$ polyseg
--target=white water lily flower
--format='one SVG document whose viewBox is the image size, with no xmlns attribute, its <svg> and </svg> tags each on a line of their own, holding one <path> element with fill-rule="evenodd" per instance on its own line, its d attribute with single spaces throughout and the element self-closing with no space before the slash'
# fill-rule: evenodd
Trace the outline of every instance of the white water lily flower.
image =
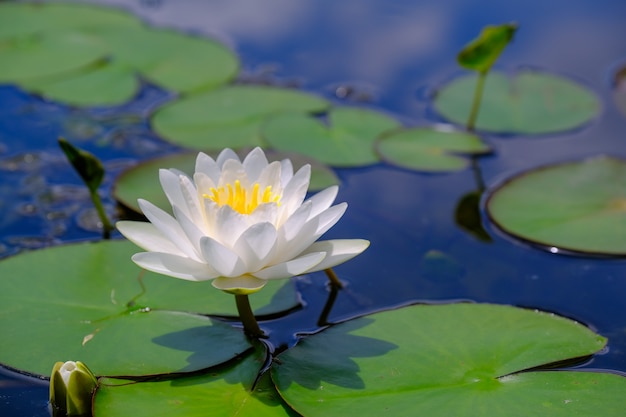
<svg viewBox="0 0 626 417">
<path fill-rule="evenodd" d="M 121 221 L 117 223 L 118 230 L 127 238 L 148 252 L 136 253 L 131 259 L 141 267 L 154 272 L 191 281 L 211 280 L 214 287 L 235 294 L 247 294 L 260 290 L 268 280 L 281 279 L 329 268 L 344 262 L 363 252 L 369 245 L 369 241 L 360 239 L 316 241 L 340 219 L 347 207 L 346 202 L 331 206 L 339 188 L 333 186 L 323 190 L 304 202 L 310 179 L 310 165 L 305 165 L 294 174 L 290 159 L 269 163 L 262 149 L 256 148 L 241 161 L 234 151 L 225 148 L 215 160 L 203 153 L 198 154 L 193 179 L 176 169 L 160 170 L 160 183 L 172 206 L 174 217 L 145 200 L 139 200 L 140 208 L 150 222 Z"/>
</svg>

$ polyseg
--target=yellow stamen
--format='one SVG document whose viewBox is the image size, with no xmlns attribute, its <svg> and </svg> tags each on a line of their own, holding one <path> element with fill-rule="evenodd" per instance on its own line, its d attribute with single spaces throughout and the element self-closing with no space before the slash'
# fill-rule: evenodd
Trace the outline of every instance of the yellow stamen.
<svg viewBox="0 0 626 417">
<path fill-rule="evenodd" d="M 209 193 L 203 194 L 203 197 L 215 202 L 219 206 L 228 205 L 241 214 L 251 214 L 259 205 L 269 203 L 276 203 L 280 206 L 280 194 L 272 194 L 272 186 L 267 186 L 262 192 L 260 189 L 260 183 L 254 183 L 250 190 L 242 187 L 240 181 L 236 180 L 234 184 L 229 184 L 216 188 L 212 187 Z"/>
</svg>

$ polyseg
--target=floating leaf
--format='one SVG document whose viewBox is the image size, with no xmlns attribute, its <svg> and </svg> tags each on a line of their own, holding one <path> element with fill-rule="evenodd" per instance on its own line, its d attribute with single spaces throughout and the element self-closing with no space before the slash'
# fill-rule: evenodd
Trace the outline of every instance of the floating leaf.
<svg viewBox="0 0 626 417">
<path fill-rule="evenodd" d="M 179 379 L 135 383 L 117 379 L 101 379 L 94 401 L 94 415 L 99 417 L 131 415 L 135 417 L 165 415 L 192 417 L 233 417 L 276 417 L 297 416 L 283 402 L 272 384 L 267 373 L 252 388 L 258 373 L 264 364 L 264 352 L 257 352 L 233 363 L 212 371 L 208 374 Z"/>
<path fill-rule="evenodd" d="M 178 92 L 191 92 L 216 87 L 233 79 L 238 71 L 239 63 L 234 53 L 221 44 L 212 40 L 188 35 L 170 30 L 150 28 L 146 26 L 120 29 L 112 26 L 109 30 L 102 30 L 98 32 L 97 36 L 110 46 L 114 59 L 121 65 L 134 69 L 147 79 L 160 86 Z"/>
<path fill-rule="evenodd" d="M 7 38 L 14 38 L 43 31 L 52 32 L 62 30 L 75 29 L 85 32 L 96 31 L 104 27 L 115 27 L 119 29 L 126 27 L 139 26 L 140 22 L 135 16 L 124 11 L 113 8 L 100 6 L 74 3 L 8 3 L 2 2 L 0 6 L 0 39 Z"/>
<path fill-rule="evenodd" d="M 128 241 L 107 241 L 61 246 L 20 254 L 0 261 L 0 332 L 4 335 L 0 340 L 0 363 L 27 372 L 44 375 L 49 374 L 51 365 L 59 360 L 82 360 L 98 375 L 139 375 L 198 370 L 223 362 L 248 349 L 249 345 L 242 331 L 227 324 L 191 313 L 229 315 L 236 314 L 234 297 L 213 288 L 210 282 L 190 282 L 141 271 L 129 258 L 140 249 Z M 297 296 L 288 280 L 272 286 L 250 296 L 250 300 L 256 312 L 267 314 L 277 313 L 297 306 Z M 277 305 L 267 305 L 274 298 Z"/>
<path fill-rule="evenodd" d="M 139 83 L 134 72 L 127 68 L 115 63 L 105 63 L 93 67 L 89 67 L 73 76 L 44 78 L 33 79 L 21 82 L 21 86 L 48 99 L 58 101 L 77 106 L 119 105 L 131 99 L 139 89 Z"/>
<path fill-rule="evenodd" d="M 529 171 L 510 179 L 492 191 L 486 203 L 486 207 L 491 220 L 504 231 L 522 239 L 550 247 L 585 253 L 605 255 L 626 255 L 626 161 L 609 157 L 597 157 L 582 161 L 553 165 Z"/>
<path fill-rule="evenodd" d="M 53 76 L 81 69 L 99 60 L 103 59 L 108 52 L 107 46 L 92 36 L 77 32 L 60 31 L 52 33 L 29 35 L 4 42 L 0 44 L 0 82 L 14 82 L 27 81 L 32 78 Z"/>
<path fill-rule="evenodd" d="M 284 114 L 270 119 L 263 127 L 262 134 L 265 140 L 274 148 L 282 151 L 295 152 L 310 156 L 322 162 L 335 166 L 360 166 L 374 163 L 379 160 L 373 148 L 373 141 L 383 132 L 400 127 L 399 123 L 384 114 L 370 110 L 357 108 L 338 108 L 330 111 L 329 116 L 329 126 L 324 125 L 320 120 L 309 117 L 303 114 Z"/>
<path fill-rule="evenodd" d="M 502 133 L 537 134 L 558 132 L 575 128 L 587 123 L 596 116 L 600 108 L 599 101 L 590 90 L 568 79 L 543 72 L 527 70 L 522 70 L 510 78 L 499 72 L 490 72 L 487 76 L 476 125 L 478 129 Z M 458 124 L 464 124 L 469 117 L 476 81 L 476 75 L 472 75 L 460 77 L 443 87 L 437 94 L 435 101 L 435 107 L 443 116 Z"/>
<path fill-rule="evenodd" d="M 207 150 L 220 150 L 227 147 L 234 148 L 248 147 L 261 145 L 260 126 L 271 115 L 287 111 L 296 112 L 318 113 L 328 109 L 329 103 L 323 99 L 300 91 L 262 86 L 243 86 L 239 85 L 222 88 L 206 93 L 185 97 L 158 110 L 152 119 L 153 127 L 157 133 L 177 144 L 194 149 Z"/>
<path fill-rule="evenodd" d="M 446 305 L 418 305 L 368 316 L 345 322 L 303 339 L 297 346 L 281 354 L 273 366 L 273 378 L 281 395 L 300 415 L 313 416 L 445 416 L 581 416 L 586 415 L 621 416 L 626 406 L 626 378 L 606 373 L 552 371 L 530 372 L 531 368 L 555 362 L 589 355 L 601 349 L 606 340 L 577 323 L 551 314 L 505 306 L 474 304 L 450 304 Z"/>
<path fill-rule="evenodd" d="M 458 154 L 482 154 L 490 152 L 490 148 L 476 135 L 468 132 L 445 130 L 435 128 L 414 128 L 394 131 L 379 138 L 376 144 L 376 148 L 383 160 L 398 166 L 419 171 L 439 172 L 454 171 L 464 169 L 469 165 L 469 159 Z"/>
<path fill-rule="evenodd" d="M 159 169 L 175 168 L 190 175 L 193 175 L 197 153 L 191 153 L 187 152 L 150 160 L 142 163 L 123 172 L 116 180 L 113 191 L 114 197 L 125 206 L 141 214 L 137 199 L 142 198 L 151 202 L 164 210 L 171 212 L 171 206 L 159 182 Z M 310 190 L 320 190 L 340 182 L 330 168 L 304 157 L 278 153 L 269 151 L 267 155 L 270 160 L 279 160 L 289 157 L 292 162 L 295 170 L 307 163 L 312 166 Z"/>
<path fill-rule="evenodd" d="M 470 70 L 481 72 L 485 72 L 489 71 L 504 49 L 512 39 L 517 29 L 517 25 L 513 23 L 494 26 L 486 26 L 481 32 L 478 38 L 477 38 L 464 47 L 457 57 L 459 65 Z"/>
</svg>

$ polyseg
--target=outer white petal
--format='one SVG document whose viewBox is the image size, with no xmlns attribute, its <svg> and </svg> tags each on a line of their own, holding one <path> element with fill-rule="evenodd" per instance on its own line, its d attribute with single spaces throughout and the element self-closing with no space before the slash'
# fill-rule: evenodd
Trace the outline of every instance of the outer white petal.
<svg viewBox="0 0 626 417">
<path fill-rule="evenodd" d="M 165 169 L 159 169 L 159 178 L 161 186 L 168 199 L 170 205 L 177 205 L 187 211 L 186 202 L 181 189 L 180 183 L 179 174 L 171 170 Z"/>
<path fill-rule="evenodd" d="M 302 228 L 309 218 L 311 217 L 310 214 L 312 207 L 312 202 L 306 202 L 298 208 L 286 221 L 282 226 L 282 233 L 286 241 L 289 241 L 295 238 L 297 234 L 299 234 Z"/>
<path fill-rule="evenodd" d="M 129 240 L 138 246 L 148 251 L 169 253 L 181 256 L 185 256 L 183 252 L 160 232 L 155 226 L 148 222 L 128 221 L 120 221 L 116 223 L 117 229 Z"/>
<path fill-rule="evenodd" d="M 195 173 L 201 173 L 205 175 L 209 178 L 216 183 L 218 182 L 221 174 L 221 170 L 217 163 L 211 157 L 204 153 L 200 152 L 196 159 L 195 169 Z"/>
<path fill-rule="evenodd" d="M 308 164 L 300 168 L 285 187 L 283 190 L 283 198 L 281 201 L 281 207 L 285 217 L 291 215 L 303 202 L 307 192 L 310 180 L 311 168 Z"/>
<path fill-rule="evenodd" d="M 141 267 L 150 271 L 182 279 L 193 281 L 203 281 L 215 278 L 220 275 L 215 270 L 208 265 L 193 260 L 188 258 L 167 253 L 153 252 L 143 252 L 132 255 L 132 260 Z"/>
<path fill-rule="evenodd" d="M 196 260 L 200 260 L 197 256 L 194 247 L 188 239 L 179 223 L 170 215 L 146 200 L 139 199 L 138 202 L 141 209 L 144 214 L 150 221 L 160 232 L 183 252 L 187 256 Z"/>
<path fill-rule="evenodd" d="M 361 239 L 340 239 L 336 240 L 332 240 L 316 242 L 314 243 L 301 254 L 304 255 L 310 253 L 326 252 L 325 258 L 318 264 L 307 272 L 312 272 L 327 269 L 347 261 L 358 255 L 368 248 L 371 243 L 369 241 Z"/>
<path fill-rule="evenodd" d="M 298 255 L 314 242 L 324 233 L 338 221 L 345 211 L 347 204 L 342 202 L 341 204 L 334 206 L 323 212 L 319 215 L 307 221 L 298 232 L 289 240 L 282 230 L 279 231 L 279 248 L 276 253 L 276 257 L 273 261 L 279 261 L 292 258 Z"/>
<path fill-rule="evenodd" d="M 345 212 L 347 208 L 347 203 L 344 202 L 331 207 L 318 215 L 317 217 L 319 220 L 318 228 L 316 234 L 322 235 L 333 226 L 337 223 L 338 220 L 342 217 Z"/>
<path fill-rule="evenodd" d="M 259 291 L 267 282 L 267 281 L 247 275 L 231 278 L 223 277 L 219 277 L 211 282 L 214 287 L 229 293 L 240 295 L 249 294 Z"/>
<path fill-rule="evenodd" d="M 309 218 L 316 216 L 322 212 L 330 207 L 334 201 L 337 195 L 338 191 L 338 186 L 335 185 L 327 188 L 319 192 L 307 200 L 307 202 L 311 202 L 313 206 Z"/>
<path fill-rule="evenodd" d="M 210 237 L 203 237 L 200 242 L 202 253 L 205 260 L 210 266 L 218 272 L 220 276 L 231 277 L 242 275 L 246 272 L 245 268 L 245 264 L 236 253 L 229 249 Z"/>
<path fill-rule="evenodd" d="M 174 214 L 182 229 L 195 250 L 195 253 L 198 259 L 201 259 L 202 257 L 200 246 L 200 241 L 202 237 L 206 236 L 206 235 L 190 218 L 176 206 L 172 206 Z"/>
<path fill-rule="evenodd" d="M 276 247 L 277 231 L 271 223 L 266 222 L 256 224 L 252 226 L 244 232 L 234 245 L 234 250 L 245 263 L 247 271 L 257 271 L 267 264 L 269 259 L 273 254 Z"/>
<path fill-rule="evenodd" d="M 186 204 L 188 210 L 187 214 L 193 222 L 197 224 L 202 229 L 204 229 L 203 207 L 200 203 L 198 191 L 190 178 L 186 176 L 181 176 L 179 179 L 181 192 Z"/>
<path fill-rule="evenodd" d="M 251 274 L 259 278 L 267 280 L 289 278 L 289 277 L 302 274 L 312 269 L 323 260 L 326 255 L 325 251 L 316 253 L 309 253 L 283 263 L 277 264 Z"/>
<path fill-rule="evenodd" d="M 256 147 L 246 156 L 243 162 L 244 167 L 248 177 L 251 182 L 255 182 L 261 173 L 268 165 L 268 161 L 264 153 L 260 147 Z"/>
<path fill-rule="evenodd" d="M 222 169 L 226 160 L 236 160 L 237 162 L 241 162 L 238 156 L 232 149 L 228 148 L 227 148 L 223 150 L 222 150 L 218 156 L 216 160 L 216 162 L 219 168 Z"/>
</svg>

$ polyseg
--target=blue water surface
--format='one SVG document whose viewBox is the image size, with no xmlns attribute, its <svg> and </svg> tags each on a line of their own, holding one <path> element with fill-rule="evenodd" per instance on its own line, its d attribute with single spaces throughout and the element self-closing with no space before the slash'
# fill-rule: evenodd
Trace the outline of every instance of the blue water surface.
<svg viewBox="0 0 626 417">
<path fill-rule="evenodd" d="M 571 77 L 593 89 L 602 102 L 602 111 L 594 121 L 574 131 L 548 136 L 484 136 L 495 149 L 495 155 L 479 159 L 482 175 L 488 187 L 515 173 L 541 165 L 601 154 L 626 158 L 626 118 L 613 103 L 613 75 L 626 61 L 626 2 L 618 0 L 431 1 L 391 0 L 222 0 L 206 2 L 190 0 L 106 0 L 93 2 L 123 7 L 138 14 L 154 25 L 173 27 L 219 39 L 239 54 L 242 62 L 241 80 L 294 86 L 324 96 L 338 105 L 359 105 L 386 112 L 409 126 L 439 121 L 428 101 L 438 86 L 463 72 L 455 64 L 455 53 L 485 25 L 516 21 L 520 27 L 515 39 L 496 65 L 506 71 L 531 66 Z M 610 340 L 608 349 L 583 366 L 626 372 L 626 262 L 622 259 L 599 259 L 553 254 L 513 240 L 486 224 L 492 243 L 483 242 L 454 224 L 454 210 L 462 196 L 477 188 L 471 170 L 450 174 L 420 174 L 380 164 L 369 167 L 336 170 L 342 182 L 338 199 L 349 203 L 348 212 L 327 237 L 367 238 L 373 243 L 365 254 L 335 269 L 348 288 L 340 293 L 329 319 L 337 320 L 417 300 L 440 301 L 461 299 L 508 304 L 552 311 L 587 324 Z M 122 170 L 142 160 L 174 152 L 177 148 L 160 140 L 150 129 L 146 116 L 172 95 L 148 85 L 133 102 L 113 109 L 74 109 L 37 98 L 12 85 L 0 85 L 0 257 L 5 257 L 26 250 L 72 241 L 99 238 L 98 224 L 87 193 L 57 147 L 57 137 L 62 136 L 102 158 L 108 171 L 102 191 L 109 213 L 116 215 L 115 203 L 110 196 L 112 181 Z M 297 331 L 312 331 L 328 294 L 322 274 L 314 274 L 297 279 L 306 307 L 280 320 L 264 323 L 275 345 L 293 345 Z M 0 416 L 47 416 L 47 382 L 0 370 Z M 435 252 L 444 253 L 449 261 L 444 268 L 435 267 L 426 255 Z"/>
</svg>

